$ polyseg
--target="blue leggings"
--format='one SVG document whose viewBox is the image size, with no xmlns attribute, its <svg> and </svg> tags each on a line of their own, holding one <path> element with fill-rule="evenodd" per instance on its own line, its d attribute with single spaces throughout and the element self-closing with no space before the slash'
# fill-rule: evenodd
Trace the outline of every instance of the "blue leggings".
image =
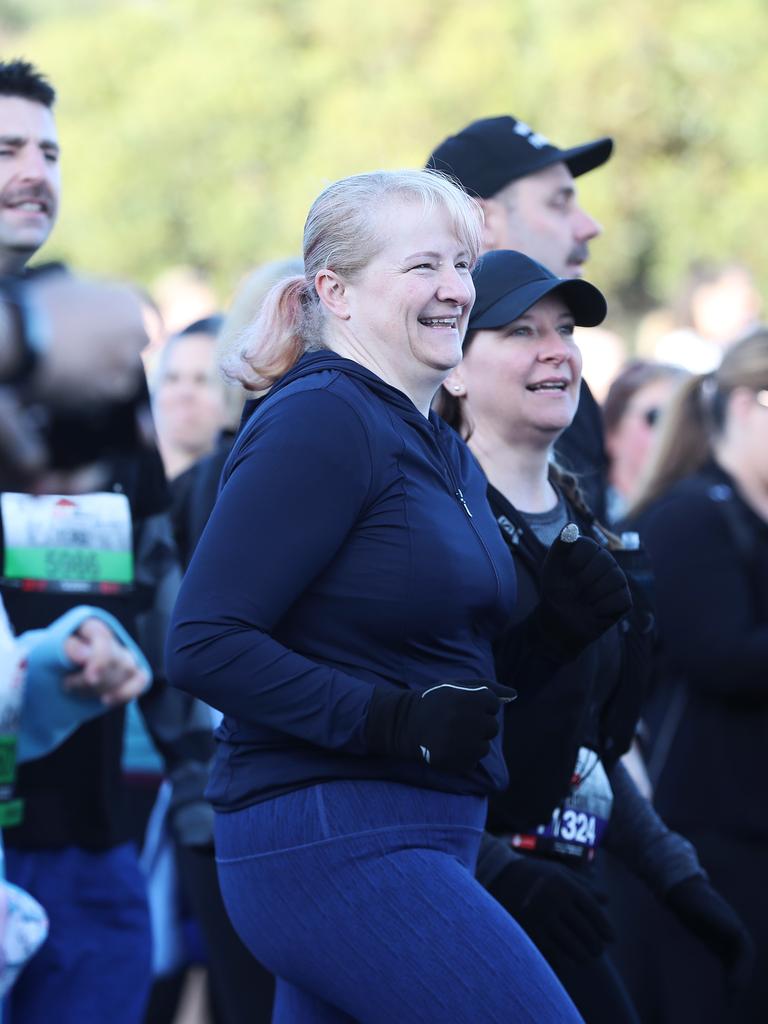
<svg viewBox="0 0 768 1024">
<path fill-rule="evenodd" d="M 478 1024 L 577 1024 L 581 1018 L 548 965 L 515 921 L 475 880 L 473 870 L 485 817 L 485 800 L 378 781 L 343 780 L 315 785 L 232 813 L 216 815 L 216 847 L 221 890 L 232 922 L 250 951 L 278 978 L 273 1024 L 410 1024 Z"/>
</svg>

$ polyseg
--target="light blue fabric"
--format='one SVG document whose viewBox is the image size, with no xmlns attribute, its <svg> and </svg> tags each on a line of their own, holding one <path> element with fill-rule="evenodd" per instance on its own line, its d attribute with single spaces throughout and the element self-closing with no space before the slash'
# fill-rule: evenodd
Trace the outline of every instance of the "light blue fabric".
<svg viewBox="0 0 768 1024">
<path fill-rule="evenodd" d="M 146 829 L 145 839 L 139 864 L 147 879 L 147 891 L 152 931 L 152 970 L 155 977 L 170 974 L 185 963 L 186 950 L 179 910 L 178 879 L 173 844 L 167 825 L 167 817 L 172 791 L 170 783 L 166 781 L 161 786 Z"/>
<path fill-rule="evenodd" d="M 122 770 L 127 773 L 137 773 L 159 775 L 163 775 L 165 771 L 164 763 L 150 736 L 136 702 L 130 702 L 126 709 L 122 763 Z"/>
<path fill-rule="evenodd" d="M 64 642 L 87 618 L 94 617 L 102 621 L 114 632 L 121 643 L 127 647 L 151 680 L 152 676 L 149 664 L 139 648 L 122 626 L 112 615 L 98 608 L 82 605 L 68 611 L 45 629 L 28 631 L 19 638 L 19 643 L 28 660 L 27 679 L 22 709 L 17 751 L 17 762 L 22 763 L 45 755 L 69 737 L 80 725 L 104 712 L 107 708 L 98 698 L 66 691 L 62 685 L 64 676 L 76 670 L 77 666 L 64 653 Z"/>
</svg>

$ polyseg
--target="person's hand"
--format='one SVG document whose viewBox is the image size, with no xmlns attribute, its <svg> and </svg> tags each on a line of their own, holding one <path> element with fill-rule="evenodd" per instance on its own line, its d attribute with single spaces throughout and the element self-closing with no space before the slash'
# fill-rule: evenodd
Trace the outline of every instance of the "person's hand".
<svg viewBox="0 0 768 1024">
<path fill-rule="evenodd" d="M 141 695 L 147 687 L 149 681 L 146 671 L 138 665 L 130 651 L 120 642 L 106 624 L 99 619 L 92 617 L 84 620 L 80 627 L 64 643 L 64 652 L 80 669 L 66 676 L 64 681 L 65 689 L 82 695 L 97 697 L 105 706 L 112 707 L 124 704 Z"/>
<path fill-rule="evenodd" d="M 46 345 L 32 374 L 22 385 L 0 387 L 0 487 L 4 490 L 18 489 L 62 493 L 74 492 L 83 485 L 70 473 L 51 463 L 50 438 L 46 436 L 53 415 L 60 414 L 92 413 L 110 407 L 111 403 L 128 401 L 140 392 L 143 369 L 139 353 L 148 343 L 138 296 L 129 287 L 80 279 L 63 273 L 41 275 L 24 283 L 41 324 Z M 0 302 L 0 342 L 0 353 L 7 356 L 12 344 L 5 335 L 13 330 L 13 320 Z M 151 431 L 148 415 L 136 426 L 143 437 Z M 88 468 L 89 476 L 98 475 L 101 486 L 103 475 L 101 467 Z"/>
<path fill-rule="evenodd" d="M 438 769 L 461 771 L 473 768 L 490 751 L 490 742 L 499 732 L 498 714 L 503 704 L 515 698 L 517 692 L 498 683 L 481 680 L 447 682 L 431 687 L 421 693 L 389 691 L 376 687 L 369 708 L 366 725 L 366 738 L 370 752 L 422 761 Z"/>
<path fill-rule="evenodd" d="M 695 935 L 723 962 L 729 991 L 732 997 L 745 988 L 751 977 L 755 956 L 755 949 L 751 936 L 732 907 L 711 885 L 705 878 L 698 876 L 684 880 L 672 887 L 667 893 L 665 899 L 668 906 L 685 926 Z"/>
<path fill-rule="evenodd" d="M 566 651 L 578 651 L 599 637 L 628 613 L 632 607 L 632 599 L 625 575 L 609 552 L 589 538 L 579 535 L 576 526 L 570 523 L 550 547 L 542 567 L 540 613 L 545 636 L 558 644 Z"/>
<path fill-rule="evenodd" d="M 27 283 L 48 332 L 49 345 L 29 383 L 35 400 L 67 408 L 129 399 L 136 391 L 143 372 L 139 353 L 148 343 L 137 293 L 125 285 L 97 282 L 59 273 L 43 276 Z"/>
<path fill-rule="evenodd" d="M 507 866 L 488 887 L 490 893 L 515 918 L 547 960 L 554 966 L 566 960 L 576 963 L 583 963 L 600 955 L 607 944 L 615 939 L 614 931 L 601 905 L 607 901 L 604 895 L 593 892 L 575 871 L 557 863 L 528 856 L 522 856 Z"/>
</svg>

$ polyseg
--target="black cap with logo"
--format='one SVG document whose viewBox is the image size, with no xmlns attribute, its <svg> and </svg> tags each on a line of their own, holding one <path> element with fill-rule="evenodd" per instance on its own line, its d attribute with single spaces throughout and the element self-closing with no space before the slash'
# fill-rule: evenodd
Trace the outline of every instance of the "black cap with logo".
<svg viewBox="0 0 768 1024">
<path fill-rule="evenodd" d="M 490 198 L 511 182 L 559 162 L 565 162 L 574 178 L 604 164 L 612 154 L 613 140 L 607 136 L 571 149 L 562 150 L 521 121 L 509 116 L 501 116 L 474 121 L 457 134 L 449 137 L 437 147 L 431 155 L 426 166 L 450 175 L 457 180 L 468 193 L 483 198 Z"/>
</svg>

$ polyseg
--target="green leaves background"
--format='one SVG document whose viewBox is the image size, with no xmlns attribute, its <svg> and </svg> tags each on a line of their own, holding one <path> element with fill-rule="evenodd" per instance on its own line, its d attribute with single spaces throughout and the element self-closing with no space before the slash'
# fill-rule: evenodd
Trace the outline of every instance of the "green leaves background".
<svg viewBox="0 0 768 1024">
<path fill-rule="evenodd" d="M 298 253 L 306 208 L 326 181 L 367 168 L 421 165 L 434 144 L 475 117 L 513 112 L 564 147 L 609 133 L 618 146 L 610 164 L 579 182 L 584 202 L 607 230 L 595 248 L 589 276 L 608 292 L 625 319 L 670 296 L 691 259 L 742 259 L 768 284 L 764 220 L 768 204 L 768 6 L 761 0 L 499 0 L 390 0 L 385 6 L 359 0 L 216 0 L 28 0 L 0 2 L 0 36 L 4 56 L 25 56 L 47 73 L 59 92 L 58 119 L 64 154 L 64 198 L 61 221 L 43 256 L 65 258 L 80 268 L 131 277 L 147 285 L 168 264 L 191 263 L 208 269 L 225 297 L 245 270 L 258 262 Z"/>
</svg>

